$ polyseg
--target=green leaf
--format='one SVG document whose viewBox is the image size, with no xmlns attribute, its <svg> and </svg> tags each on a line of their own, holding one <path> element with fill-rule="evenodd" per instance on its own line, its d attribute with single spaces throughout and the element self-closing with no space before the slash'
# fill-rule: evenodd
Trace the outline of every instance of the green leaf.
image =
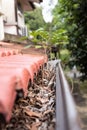
<svg viewBox="0 0 87 130">
<path fill-rule="evenodd" d="M 36 45 L 35 48 L 38 49 L 43 47 L 39 45 Z"/>
<path fill-rule="evenodd" d="M 23 49 L 27 49 L 31 47 L 33 45 L 28 45 L 23 48 Z"/>
</svg>

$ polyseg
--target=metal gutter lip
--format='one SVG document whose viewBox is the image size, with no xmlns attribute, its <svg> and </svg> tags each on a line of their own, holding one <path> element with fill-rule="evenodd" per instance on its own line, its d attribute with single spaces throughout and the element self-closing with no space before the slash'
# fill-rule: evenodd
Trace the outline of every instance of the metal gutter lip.
<svg viewBox="0 0 87 130">
<path fill-rule="evenodd" d="M 75 105 L 73 98 L 69 90 L 69 86 L 66 79 L 64 75 L 64 73 L 61 66 L 60 61 L 58 61 L 58 65 L 56 71 L 56 130 L 81 130 L 80 121 Z"/>
</svg>

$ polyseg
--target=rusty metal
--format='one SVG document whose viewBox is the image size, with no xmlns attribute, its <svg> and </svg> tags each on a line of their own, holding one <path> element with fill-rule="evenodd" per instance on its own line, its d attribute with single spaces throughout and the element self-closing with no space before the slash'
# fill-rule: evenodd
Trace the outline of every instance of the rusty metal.
<svg viewBox="0 0 87 130">
<path fill-rule="evenodd" d="M 59 61 L 57 66 L 56 69 L 56 130 L 81 130 L 80 123 L 80 122 L 77 111 L 75 105 L 74 101 L 71 94 L 69 90 L 69 86 L 65 77 L 61 66 L 60 61 Z"/>
</svg>

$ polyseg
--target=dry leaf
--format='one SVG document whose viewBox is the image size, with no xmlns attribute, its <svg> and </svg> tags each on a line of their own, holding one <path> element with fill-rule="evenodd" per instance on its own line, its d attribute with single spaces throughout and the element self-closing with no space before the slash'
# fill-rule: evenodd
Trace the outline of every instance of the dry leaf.
<svg viewBox="0 0 87 130">
<path fill-rule="evenodd" d="M 32 130 L 38 130 L 38 127 L 42 124 L 39 122 L 37 123 L 33 123 L 31 129 Z"/>
<path fill-rule="evenodd" d="M 27 130 L 45 130 L 54 130 L 55 128 L 56 121 L 55 116 L 55 110 L 54 105 L 56 100 L 55 95 L 55 89 L 54 85 L 52 85 L 55 81 L 55 73 L 53 69 L 46 70 L 46 69 L 41 72 L 43 73 L 42 76 L 40 75 L 39 74 L 29 89 L 28 94 L 25 100 L 24 98 L 18 100 L 14 107 L 13 113 L 12 114 L 13 118 L 7 127 L 10 130 L 14 129 L 18 129 L 18 130 L 22 128 L 22 129 Z M 5 129 L 3 128 L 2 128 L 3 130 Z"/>
<path fill-rule="evenodd" d="M 41 114 L 36 112 L 34 112 L 29 109 L 25 109 L 24 111 L 28 116 L 33 117 L 31 116 L 41 118 Z"/>
<path fill-rule="evenodd" d="M 28 103 L 26 100 L 20 99 L 19 102 Z"/>
<path fill-rule="evenodd" d="M 39 88 L 39 84 L 38 86 L 35 82 L 33 83 L 35 87 Z"/>
<path fill-rule="evenodd" d="M 43 104 L 48 102 L 48 99 L 47 98 L 45 99 L 38 97 L 37 96 L 36 100 L 41 103 Z"/>
<path fill-rule="evenodd" d="M 31 130 L 30 125 L 26 124 L 26 127 L 30 130 Z"/>
<path fill-rule="evenodd" d="M 52 124 L 48 127 L 48 130 L 54 130 L 55 129 Z"/>
<path fill-rule="evenodd" d="M 53 110 L 48 110 L 43 113 L 44 116 L 50 113 L 53 113 Z"/>
<path fill-rule="evenodd" d="M 50 86 L 53 85 L 54 81 L 53 83 L 55 76 L 54 74 L 53 76 L 49 82 L 48 87 L 52 87 Z"/>
</svg>

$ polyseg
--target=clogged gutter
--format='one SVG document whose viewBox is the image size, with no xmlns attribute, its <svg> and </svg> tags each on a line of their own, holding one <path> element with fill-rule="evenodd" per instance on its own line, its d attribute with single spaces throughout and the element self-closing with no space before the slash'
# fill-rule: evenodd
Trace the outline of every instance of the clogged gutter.
<svg viewBox="0 0 87 130">
<path fill-rule="evenodd" d="M 22 98 L 16 101 L 15 106 L 14 106 L 11 120 L 9 124 L 1 126 L 2 128 L 0 129 L 5 130 L 54 130 L 55 128 L 55 101 L 56 103 L 55 94 L 55 70 L 50 68 L 49 69 L 45 68 L 46 69 L 42 70 L 42 74 L 39 74 L 35 79 L 33 85 L 31 85 L 28 91 L 28 95 L 27 95 L 26 99 Z"/>
</svg>

